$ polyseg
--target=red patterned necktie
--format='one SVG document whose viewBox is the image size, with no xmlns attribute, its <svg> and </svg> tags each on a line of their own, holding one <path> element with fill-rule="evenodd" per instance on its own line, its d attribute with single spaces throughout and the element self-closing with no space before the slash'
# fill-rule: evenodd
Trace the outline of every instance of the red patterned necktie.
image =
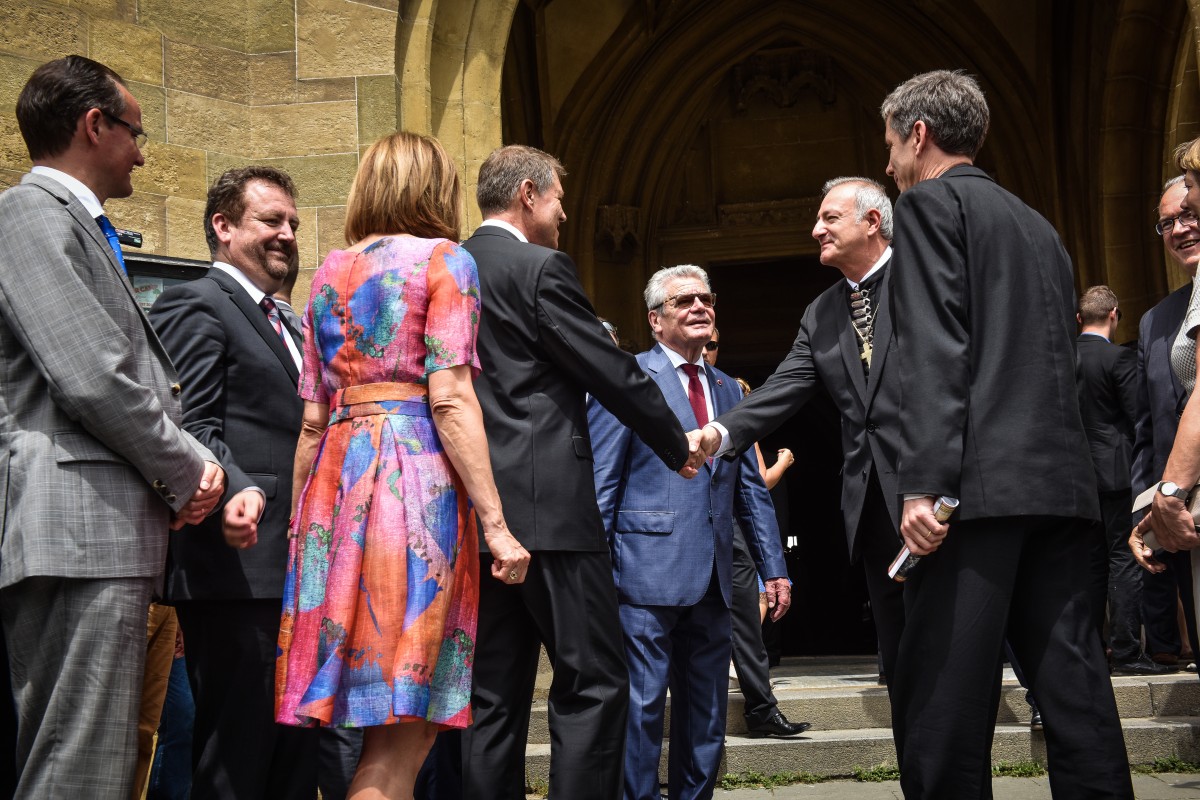
<svg viewBox="0 0 1200 800">
<path fill-rule="evenodd" d="M 703 428 L 709 420 L 704 392 L 699 376 L 699 367 L 695 364 L 682 364 L 681 366 L 688 378 L 688 399 L 696 418 L 699 428 Z"/>
<path fill-rule="evenodd" d="M 287 334 L 284 329 L 283 323 L 274 300 L 269 296 L 264 296 L 259 305 L 264 309 L 272 326 L 284 344 L 286 349 L 287 343 Z"/>
</svg>

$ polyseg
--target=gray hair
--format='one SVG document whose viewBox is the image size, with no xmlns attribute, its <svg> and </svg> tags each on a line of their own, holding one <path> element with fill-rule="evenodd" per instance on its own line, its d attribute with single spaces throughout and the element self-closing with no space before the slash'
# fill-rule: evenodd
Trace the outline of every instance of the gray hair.
<svg viewBox="0 0 1200 800">
<path fill-rule="evenodd" d="M 1182 183 L 1186 175 L 1180 174 L 1169 179 L 1164 183 L 1160 194 L 1159 201 L 1155 203 L 1152 209 L 1153 214 L 1157 216 L 1163 198 L 1170 189 Z"/>
<path fill-rule="evenodd" d="M 652 310 L 663 305 L 667 298 L 666 293 L 666 285 L 672 280 L 678 278 L 695 278 L 702 282 L 706 291 L 711 292 L 711 287 L 707 273 L 697 265 L 680 265 L 678 266 L 661 268 L 650 277 L 644 292 L 644 298 L 648 310 Z"/>
<path fill-rule="evenodd" d="M 946 153 L 967 156 L 973 160 L 981 147 L 989 127 L 989 110 L 982 91 L 974 78 L 963 71 L 937 70 L 916 75 L 898 86 L 887 96 L 881 107 L 881 114 L 898 136 L 905 140 L 910 136 L 916 120 L 923 120 L 933 142 Z"/>
<path fill-rule="evenodd" d="M 527 179 L 533 182 L 539 194 L 543 194 L 552 187 L 556 176 L 560 179 L 567 174 L 565 168 L 555 157 L 535 148 L 522 145 L 510 145 L 496 149 L 489 155 L 480 168 L 476 193 L 479 207 L 485 217 L 498 215 L 508 209 L 522 182 Z"/>
<path fill-rule="evenodd" d="M 821 193 L 823 198 L 836 187 L 846 184 L 853 184 L 857 186 L 854 196 L 855 204 L 855 223 L 861 222 L 869 210 L 876 210 L 880 215 L 880 235 L 889 242 L 893 239 L 893 214 L 892 205 L 883 186 L 879 182 L 864 177 L 844 176 L 829 180 L 822 187 Z"/>
</svg>

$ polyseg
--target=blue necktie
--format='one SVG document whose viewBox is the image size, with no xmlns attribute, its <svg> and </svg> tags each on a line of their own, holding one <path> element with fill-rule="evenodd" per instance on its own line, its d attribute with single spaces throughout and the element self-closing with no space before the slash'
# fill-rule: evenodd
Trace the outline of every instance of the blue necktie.
<svg viewBox="0 0 1200 800">
<path fill-rule="evenodd" d="M 103 214 L 96 218 L 98 225 L 104 234 L 118 261 L 123 271 L 127 273 L 127 269 L 124 260 L 118 235 L 115 228 L 106 216 Z"/>
</svg>

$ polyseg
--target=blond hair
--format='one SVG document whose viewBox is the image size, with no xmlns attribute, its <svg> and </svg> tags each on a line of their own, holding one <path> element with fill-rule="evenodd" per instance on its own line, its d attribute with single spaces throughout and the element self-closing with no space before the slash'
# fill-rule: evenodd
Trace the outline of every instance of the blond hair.
<svg viewBox="0 0 1200 800">
<path fill-rule="evenodd" d="M 1174 159 L 1177 166 L 1181 171 L 1200 171 L 1200 136 L 1198 138 L 1185 142 L 1177 147 L 1174 152 Z"/>
<path fill-rule="evenodd" d="M 372 234 L 405 233 L 420 237 L 457 239 L 461 225 L 462 193 L 459 176 L 453 161 L 434 137 L 402 131 L 385 136 L 371 145 L 363 156 L 348 195 L 345 228 L 345 239 L 350 245 Z"/>
</svg>

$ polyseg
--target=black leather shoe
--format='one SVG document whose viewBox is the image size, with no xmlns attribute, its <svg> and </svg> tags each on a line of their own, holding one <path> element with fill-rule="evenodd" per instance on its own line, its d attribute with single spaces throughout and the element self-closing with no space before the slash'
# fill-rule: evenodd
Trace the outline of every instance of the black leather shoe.
<svg viewBox="0 0 1200 800">
<path fill-rule="evenodd" d="M 811 724 L 807 722 L 791 723 L 777 708 L 773 713 L 764 720 L 757 723 L 748 723 L 749 734 L 751 738 L 760 738 L 765 737 L 784 738 L 796 736 L 810 728 Z"/>
<path fill-rule="evenodd" d="M 1146 676 L 1158 676 L 1176 672 L 1177 668 L 1157 663 L 1144 655 L 1133 661 L 1113 664 L 1112 674 L 1117 675 Z"/>
<path fill-rule="evenodd" d="M 1030 729 L 1033 731 L 1040 731 L 1044 730 L 1044 726 L 1040 709 L 1033 707 L 1031 710 Z"/>
</svg>

